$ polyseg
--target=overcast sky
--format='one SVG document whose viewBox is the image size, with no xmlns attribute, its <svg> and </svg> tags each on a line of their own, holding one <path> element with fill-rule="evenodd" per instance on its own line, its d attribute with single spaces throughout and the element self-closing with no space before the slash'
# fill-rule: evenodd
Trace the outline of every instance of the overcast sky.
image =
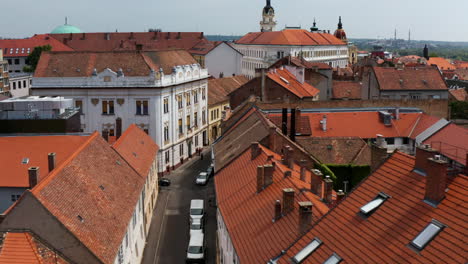
<svg viewBox="0 0 468 264">
<path fill-rule="evenodd" d="M 68 22 L 86 32 L 98 32 L 111 31 L 130 32 L 145 31 L 149 28 L 160 28 L 164 31 L 203 31 L 207 34 L 243 35 L 248 32 L 259 31 L 259 23 L 262 9 L 265 5 L 265 0 L 96 0 L 14 0 L 10 1 L 2 1 L 0 13 L 2 17 L 0 37 L 26 37 L 38 33 L 49 33 L 57 26 L 64 23 L 64 17 L 68 15 Z M 468 41 L 468 18 L 466 14 L 468 7 L 468 0 L 389 0 L 271 0 L 276 12 L 277 31 L 285 26 L 300 26 L 309 30 L 315 16 L 320 29 L 335 30 L 339 14 L 343 19 L 344 28 L 349 38 L 392 38 L 396 27 L 398 37 L 407 39 L 410 28 L 412 39 L 425 40 L 458 41 Z"/>
</svg>

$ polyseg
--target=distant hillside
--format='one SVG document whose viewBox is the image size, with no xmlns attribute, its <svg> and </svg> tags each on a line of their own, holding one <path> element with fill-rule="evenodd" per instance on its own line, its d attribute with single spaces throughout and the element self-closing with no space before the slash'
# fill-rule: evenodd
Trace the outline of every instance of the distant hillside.
<svg viewBox="0 0 468 264">
<path fill-rule="evenodd" d="M 221 35 L 206 35 L 206 38 L 211 41 L 234 41 L 241 38 L 243 36 Z"/>
</svg>

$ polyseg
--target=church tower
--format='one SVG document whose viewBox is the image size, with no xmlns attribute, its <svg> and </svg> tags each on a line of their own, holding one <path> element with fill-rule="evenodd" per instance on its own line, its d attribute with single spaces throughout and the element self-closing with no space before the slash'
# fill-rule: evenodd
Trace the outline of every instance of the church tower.
<svg viewBox="0 0 468 264">
<path fill-rule="evenodd" d="M 262 21 L 260 21 L 261 31 L 262 32 L 269 32 L 274 31 L 276 24 L 277 24 L 275 20 L 274 22 L 274 17 L 275 15 L 273 7 L 271 5 L 270 0 L 266 0 L 266 5 L 263 9 L 262 17 L 263 17 Z"/>
<path fill-rule="evenodd" d="M 340 15 L 339 20 L 338 27 L 334 34 L 335 37 L 341 40 L 346 43 L 348 43 L 347 37 L 342 24 L 341 17 Z"/>
</svg>

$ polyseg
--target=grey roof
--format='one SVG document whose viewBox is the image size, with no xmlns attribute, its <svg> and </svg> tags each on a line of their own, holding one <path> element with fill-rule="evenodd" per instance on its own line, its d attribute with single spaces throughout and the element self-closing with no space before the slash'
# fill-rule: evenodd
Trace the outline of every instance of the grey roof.
<svg viewBox="0 0 468 264">
<path fill-rule="evenodd" d="M 441 119 L 418 135 L 416 137 L 416 145 L 419 145 L 425 140 L 450 123 L 450 121 L 448 121 L 445 119 Z"/>
</svg>

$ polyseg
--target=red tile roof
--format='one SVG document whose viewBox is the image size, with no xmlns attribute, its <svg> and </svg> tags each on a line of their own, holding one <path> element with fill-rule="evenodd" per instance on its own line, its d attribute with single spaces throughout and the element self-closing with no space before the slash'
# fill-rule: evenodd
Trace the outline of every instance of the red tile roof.
<svg viewBox="0 0 468 264">
<path fill-rule="evenodd" d="M 435 65 L 441 70 L 453 70 L 457 68 L 447 60 L 445 58 L 437 57 L 431 57 L 427 62 L 428 65 Z"/>
<path fill-rule="evenodd" d="M 364 139 L 371 138 L 375 138 L 378 133 L 386 137 L 407 137 L 414 138 L 418 135 L 413 132 L 417 127 L 421 132 L 433 125 L 438 120 L 432 118 L 418 125 L 418 121 L 424 113 L 400 113 L 400 120 L 392 119 L 392 126 L 386 126 L 380 121 L 378 112 L 346 112 L 314 113 L 309 113 L 302 111 L 300 116 L 308 116 L 312 133 L 311 137 L 359 137 Z M 323 131 L 320 122 L 323 118 L 323 116 L 327 116 L 327 130 Z M 268 118 L 281 116 L 281 114 L 267 114 Z"/>
<path fill-rule="evenodd" d="M 298 81 L 295 75 L 294 75 L 285 68 L 278 68 L 270 70 L 267 74 L 267 77 L 294 94 L 301 99 L 305 97 L 313 97 L 319 94 L 319 90 L 306 82 L 302 83 Z"/>
<path fill-rule="evenodd" d="M 290 56 L 286 56 L 274 63 L 270 68 L 277 68 L 283 65 L 290 65 L 290 64 L 308 69 L 312 69 L 317 68 L 320 70 L 329 70 L 333 69 L 329 64 L 321 62 L 310 62 L 305 60 L 298 57 Z"/>
<path fill-rule="evenodd" d="M 121 68 L 125 76 L 149 76 L 151 69 L 158 72 L 161 67 L 165 74 L 171 74 L 174 66 L 183 65 L 196 64 L 197 63 L 191 55 L 187 51 L 181 50 L 172 50 L 170 51 L 156 51 L 140 52 L 132 51 L 110 52 L 49 52 L 43 53 L 40 59 L 35 72 L 35 77 L 88 77 L 92 76 L 93 71 L 96 67 L 98 73 L 108 68 L 116 72 Z"/>
<path fill-rule="evenodd" d="M 56 152 L 56 166 L 60 166 L 65 161 L 75 152 L 77 148 L 85 143 L 89 138 L 89 136 L 56 135 L 58 136 L 26 136 L 0 137 L 0 144 L 1 148 L 0 155 L 0 166 L 2 169 L 2 177 L 0 177 L 0 187 L 18 187 L 29 188 L 29 184 L 28 167 L 40 167 L 40 177 L 43 178 L 48 174 L 48 153 Z M 22 160 L 27 157 L 30 161 L 26 164 L 22 164 Z"/>
<path fill-rule="evenodd" d="M 76 149 L 75 153 L 59 166 L 35 187 L 30 191 L 34 196 L 50 213 L 99 259 L 105 263 L 113 263 L 124 237 L 140 196 L 145 180 L 115 151 L 95 132 L 87 141 Z M 10 212 L 14 212 L 17 208 L 12 208 Z M 19 207 L 21 202 L 14 207 Z"/>
<path fill-rule="evenodd" d="M 250 148 L 245 151 L 228 165 L 216 174 L 215 179 L 218 207 L 222 216 L 237 254 L 241 263 L 264 263 L 273 258 L 283 249 L 295 241 L 299 237 L 298 210 L 298 201 L 311 201 L 313 205 L 313 221 L 316 221 L 328 212 L 328 208 L 317 196 L 306 190 L 310 185 L 300 180 L 298 172 L 293 171 L 291 177 L 284 178 L 284 171 L 289 170 L 278 160 L 279 156 L 261 145 L 261 154 L 252 161 Z M 274 214 L 274 205 L 276 200 L 282 200 L 282 192 L 283 188 L 291 188 L 295 191 L 294 210 L 273 223 Z M 273 160 L 276 164 L 273 175 L 273 183 L 257 194 L 256 189 L 256 179 L 257 167 L 272 163 L 267 161 L 268 155 L 273 155 Z"/>
<path fill-rule="evenodd" d="M 454 72 L 458 77 L 459 80 L 468 80 L 468 69 L 463 69 L 459 68 L 455 70 L 454 71 Z"/>
<path fill-rule="evenodd" d="M 442 154 L 466 166 L 466 153 L 468 153 L 468 129 L 451 123 L 435 133 L 424 141 L 423 144 L 430 144 L 432 148 L 438 150 Z"/>
<path fill-rule="evenodd" d="M 218 46 L 222 43 L 224 42 L 220 41 L 216 41 L 202 40 L 204 41 L 200 41 L 194 46 L 190 49 L 188 50 L 191 54 L 198 55 L 205 55 L 207 54 Z"/>
<path fill-rule="evenodd" d="M 87 33 L 65 34 L 50 34 L 50 37 L 56 39 L 60 42 L 65 43 L 70 47 L 77 51 L 102 51 L 135 50 L 137 44 L 142 45 L 143 50 L 179 49 L 189 50 L 201 41 L 206 41 L 202 32 L 118 32 L 114 32 L 112 33 Z"/>
<path fill-rule="evenodd" d="M 159 147 L 152 139 L 150 136 L 140 129 L 135 125 L 135 124 L 131 124 L 118 140 L 114 143 L 112 147 L 135 169 L 143 178 L 147 177 L 152 167 L 157 155 Z"/>
<path fill-rule="evenodd" d="M 459 69 L 468 69 L 468 62 L 466 61 L 459 61 L 455 60 L 453 63 L 456 68 Z"/>
<path fill-rule="evenodd" d="M 322 263 L 335 253 L 343 259 L 342 263 L 463 263 L 467 261 L 466 245 L 466 217 L 468 213 L 466 202 L 468 178 L 462 175 L 456 176 L 448 185 L 445 199 L 435 208 L 423 201 L 425 194 L 425 177 L 413 172 L 415 158 L 397 151 L 392 157 L 387 160 L 384 164 L 365 180 L 348 196 L 324 217 L 304 236 L 290 247 L 281 258 L 278 263 L 283 264 L 290 263 L 290 259 L 294 256 L 316 237 L 324 243 L 301 263 Z M 419 253 L 412 250 L 408 245 L 432 220 L 436 219 L 447 226 Z M 380 191 L 390 196 L 370 217 L 362 217 L 358 214 L 361 207 L 375 198 Z"/>
<path fill-rule="evenodd" d="M 54 263 L 59 264 L 69 263 L 55 254 L 55 250 L 46 247 L 39 242 L 28 233 L 15 233 L 9 232 L 4 235 L 0 251 L 0 264 L 50 264 Z"/>
<path fill-rule="evenodd" d="M 359 82 L 351 81 L 337 81 L 333 80 L 332 98 L 335 99 L 361 99 L 361 85 L 363 85 Z"/>
<path fill-rule="evenodd" d="M 456 100 L 461 101 L 468 101 L 468 93 L 467 93 L 465 88 L 460 88 L 458 89 L 449 89 L 449 92 Z"/>
<path fill-rule="evenodd" d="M 240 76 L 235 76 L 216 79 L 210 79 L 208 82 L 208 105 L 214 105 L 229 100 L 228 94 L 235 90 L 243 85 L 249 81 L 244 75 L 238 75 Z"/>
<path fill-rule="evenodd" d="M 375 74 L 381 90 L 448 90 L 447 86 L 443 78 L 438 69 L 431 67 L 427 67 L 419 68 L 421 67 L 400 69 L 380 67 L 373 67 Z"/>
<path fill-rule="evenodd" d="M 244 36 L 240 39 L 235 42 L 236 44 L 259 45 L 290 45 L 305 46 L 328 45 L 346 45 L 343 41 L 339 40 L 331 34 L 323 33 L 313 33 L 306 30 L 300 29 L 286 29 L 281 31 L 263 32 L 257 32 L 249 33 Z"/>
<path fill-rule="evenodd" d="M 3 49 L 3 54 L 5 58 L 14 57 L 26 57 L 33 52 L 34 48 L 40 46 L 49 45 L 52 47 L 52 51 L 73 51 L 73 49 L 67 46 L 46 34 L 42 34 L 40 35 L 35 35 L 31 38 L 19 39 L 0 39 L 0 49 Z"/>
</svg>

